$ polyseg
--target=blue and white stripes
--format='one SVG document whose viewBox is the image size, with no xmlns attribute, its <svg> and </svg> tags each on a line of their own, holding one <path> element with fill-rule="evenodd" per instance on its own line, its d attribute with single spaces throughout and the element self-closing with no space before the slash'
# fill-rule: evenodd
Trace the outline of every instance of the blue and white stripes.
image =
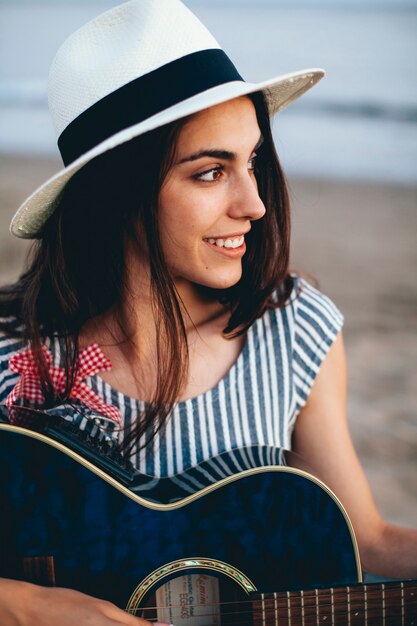
<svg viewBox="0 0 417 626">
<path fill-rule="evenodd" d="M 135 451 L 132 462 L 139 471 L 150 476 L 174 476 L 224 452 L 250 446 L 267 446 L 290 449 L 292 432 L 297 415 L 305 404 L 321 364 L 342 326 L 343 318 L 333 303 L 303 279 L 295 278 L 293 291 L 287 305 L 281 309 L 270 309 L 249 328 L 243 350 L 224 378 L 213 388 L 194 398 L 178 403 L 167 423 L 145 449 Z M 125 396 L 105 383 L 97 374 L 85 380 L 104 401 L 118 407 L 127 430 L 133 424 L 144 403 Z M 0 337 L 0 403 L 4 401 L 19 378 L 7 369 L 8 359 L 22 346 L 21 342 L 7 337 Z M 245 469 L 247 465 L 241 453 L 236 455 L 236 463 Z M 53 340 L 50 349 L 60 358 L 58 340 Z M 216 467 L 216 474 L 230 473 L 226 468 Z"/>
</svg>

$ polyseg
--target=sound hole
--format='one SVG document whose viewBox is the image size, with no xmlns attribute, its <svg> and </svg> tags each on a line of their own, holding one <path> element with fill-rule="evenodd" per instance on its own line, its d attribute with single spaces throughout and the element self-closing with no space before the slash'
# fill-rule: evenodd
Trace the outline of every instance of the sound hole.
<svg viewBox="0 0 417 626">
<path fill-rule="evenodd" d="M 241 626 L 252 624 L 252 617 L 251 604 L 249 597 L 239 585 L 229 578 L 221 575 L 214 575 L 203 572 L 199 573 L 185 574 L 171 579 L 158 587 L 147 600 L 146 605 L 141 612 L 142 617 L 150 621 L 157 621 L 178 626 Z"/>
</svg>

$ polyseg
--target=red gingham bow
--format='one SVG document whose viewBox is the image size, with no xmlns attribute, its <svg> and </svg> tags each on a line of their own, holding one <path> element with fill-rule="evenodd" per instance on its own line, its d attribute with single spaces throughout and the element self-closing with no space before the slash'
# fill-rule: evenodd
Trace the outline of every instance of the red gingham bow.
<svg viewBox="0 0 417 626">
<path fill-rule="evenodd" d="M 78 361 L 78 371 L 70 395 L 71 399 L 77 399 L 93 410 L 110 418 L 120 425 L 121 421 L 120 414 L 117 408 L 104 402 L 90 387 L 83 382 L 84 379 L 100 371 L 109 371 L 112 366 L 110 361 L 106 358 L 97 344 L 93 342 L 80 353 Z M 6 405 L 11 406 L 19 399 L 25 399 L 42 407 L 44 399 L 33 353 L 31 348 L 26 348 L 15 354 L 9 361 L 9 369 L 21 375 L 20 379 L 6 399 Z M 56 394 L 65 392 L 65 369 L 52 367 L 53 358 L 46 346 L 42 346 L 42 350 L 48 365 L 48 369 Z"/>
</svg>

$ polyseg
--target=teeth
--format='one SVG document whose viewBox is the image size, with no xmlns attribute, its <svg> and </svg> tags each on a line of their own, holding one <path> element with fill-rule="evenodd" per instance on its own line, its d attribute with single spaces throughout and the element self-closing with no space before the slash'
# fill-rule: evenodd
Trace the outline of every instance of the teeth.
<svg viewBox="0 0 417 626">
<path fill-rule="evenodd" d="M 218 239 L 210 238 L 207 239 L 208 243 L 215 245 L 218 247 L 222 247 L 231 249 L 239 247 L 244 244 L 244 235 L 238 237 L 225 239 L 219 238 Z"/>
</svg>

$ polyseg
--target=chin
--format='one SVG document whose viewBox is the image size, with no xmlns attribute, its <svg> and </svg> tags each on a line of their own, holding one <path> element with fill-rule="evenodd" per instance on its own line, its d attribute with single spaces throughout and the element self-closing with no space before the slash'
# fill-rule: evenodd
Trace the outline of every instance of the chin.
<svg viewBox="0 0 417 626">
<path fill-rule="evenodd" d="M 217 276 L 210 280 L 199 281 L 199 285 L 200 284 L 205 287 L 218 290 L 221 289 L 227 289 L 237 284 L 241 278 L 242 274 L 240 273 L 232 276 L 228 275 L 229 276 Z"/>
<path fill-rule="evenodd" d="M 242 268 L 240 267 L 231 271 L 231 267 L 226 271 L 219 271 L 219 269 L 211 268 L 208 270 L 201 270 L 192 272 L 176 271 L 174 275 L 174 280 L 178 286 L 188 284 L 208 289 L 218 290 L 227 289 L 237 284 L 240 280 L 242 276 Z"/>
</svg>

